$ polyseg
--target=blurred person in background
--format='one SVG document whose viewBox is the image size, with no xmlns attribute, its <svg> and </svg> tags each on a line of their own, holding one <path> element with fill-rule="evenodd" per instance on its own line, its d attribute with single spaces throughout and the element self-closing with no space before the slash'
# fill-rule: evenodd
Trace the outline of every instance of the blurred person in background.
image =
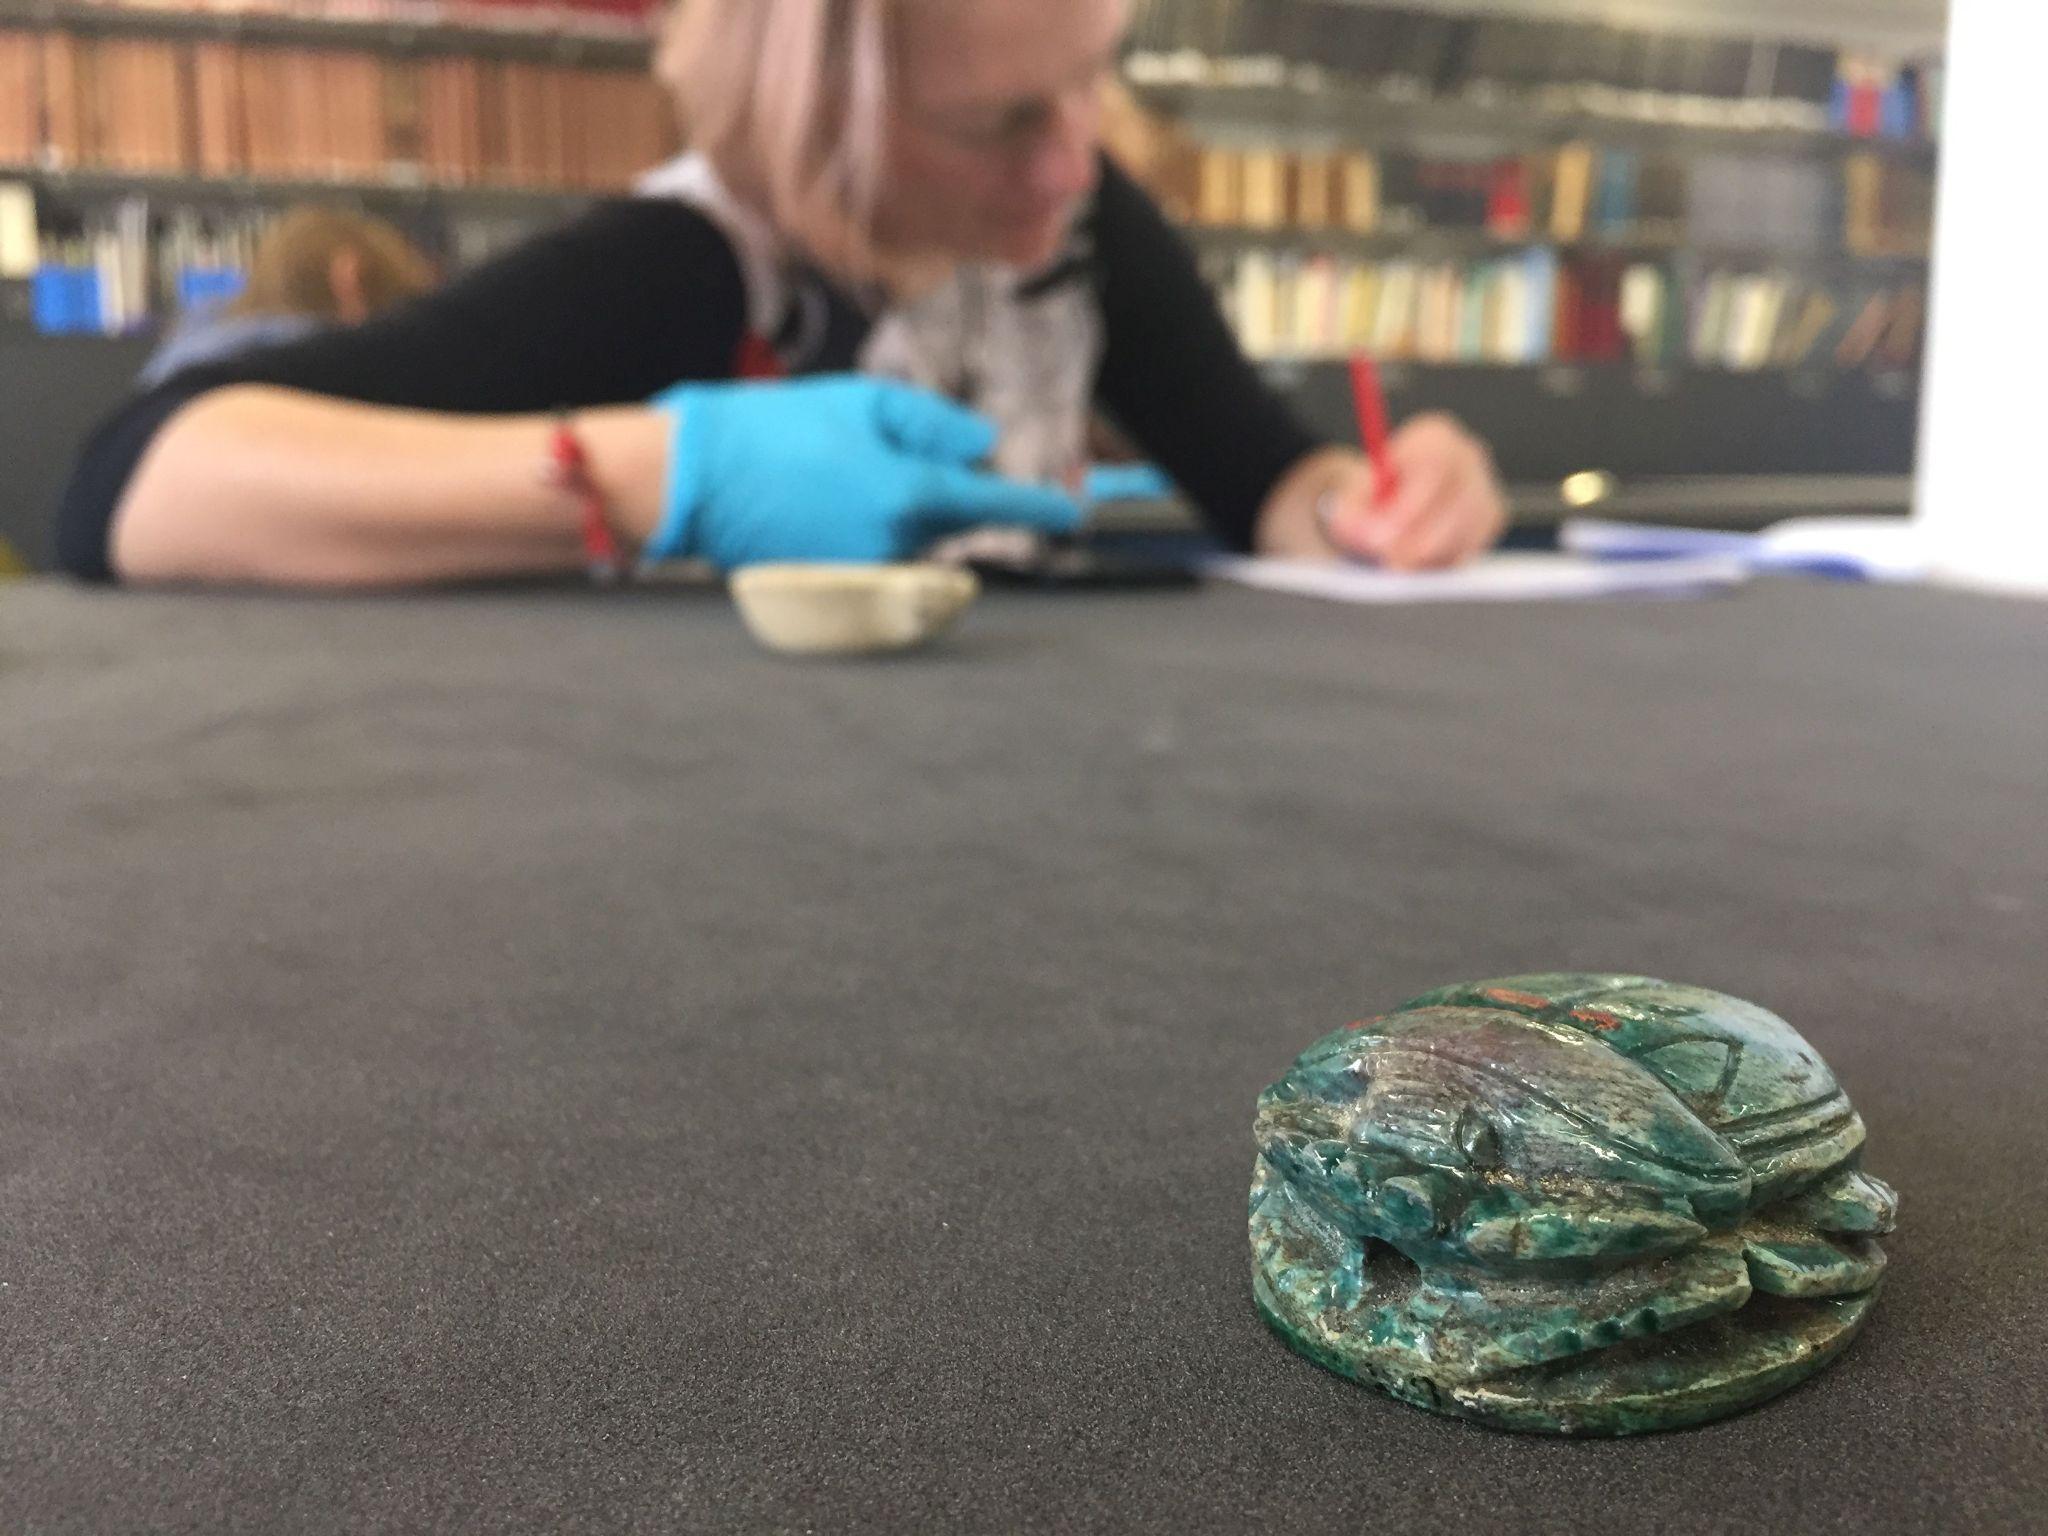
<svg viewBox="0 0 2048 1536">
<path fill-rule="evenodd" d="M 726 570 L 766 560 L 878 561 L 908 558 L 948 535 L 992 525 L 1063 534 L 1084 515 L 1073 495 L 1097 407 L 1173 477 L 1226 546 L 1297 557 L 1363 556 L 1400 569 L 1455 564 L 1493 543 L 1506 514 L 1486 448 L 1448 417 L 1410 420 L 1392 440 L 1399 492 L 1380 502 L 1362 456 L 1312 437 L 1242 355 L 1183 239 L 1101 145 L 1103 101 L 1128 20 L 1128 0 L 681 0 L 658 64 L 683 107 L 689 153 L 649 178 L 639 197 L 610 202 L 368 323 L 182 371 L 126 404 L 89 441 L 66 494 L 57 539 L 62 564 L 88 579 L 382 586 L 578 569 L 597 547 L 648 563 L 690 557 Z"/>
<path fill-rule="evenodd" d="M 258 347 L 295 341 L 326 327 L 358 324 L 410 297 L 429 291 L 439 281 L 434 263 L 389 222 L 358 211 L 317 204 L 292 206 L 265 230 L 255 246 L 243 291 L 232 300 L 187 311 L 137 377 L 138 388 L 151 389 L 186 367 L 218 361 Z"/>
</svg>

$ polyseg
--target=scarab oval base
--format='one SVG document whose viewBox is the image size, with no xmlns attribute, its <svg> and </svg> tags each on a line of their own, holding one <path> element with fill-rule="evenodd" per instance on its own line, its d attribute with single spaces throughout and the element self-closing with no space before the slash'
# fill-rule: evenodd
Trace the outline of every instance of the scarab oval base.
<svg viewBox="0 0 2048 1536">
<path fill-rule="evenodd" d="M 1885 1260 L 1874 1238 L 1892 1229 L 1897 1197 L 1860 1169 L 1864 1127 L 1817 1053 L 1776 1016 L 1726 995 L 1634 977 L 1552 974 L 1448 988 L 1318 1041 L 1260 1099 L 1250 1217 L 1256 1301 L 1269 1323 L 1310 1360 L 1418 1406 L 1514 1430 L 1610 1436 L 1700 1423 L 1754 1406 L 1820 1370 L 1846 1347 L 1870 1312 Z"/>
</svg>

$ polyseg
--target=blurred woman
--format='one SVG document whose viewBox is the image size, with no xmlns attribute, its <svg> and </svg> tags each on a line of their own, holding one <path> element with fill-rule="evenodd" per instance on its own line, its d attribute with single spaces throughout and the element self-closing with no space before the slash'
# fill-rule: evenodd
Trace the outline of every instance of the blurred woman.
<svg viewBox="0 0 2048 1536">
<path fill-rule="evenodd" d="M 1245 361 L 1185 245 L 1148 197 L 1099 147 L 1100 103 L 1127 25 L 1127 0 L 681 0 L 661 63 L 684 108 L 690 154 L 653 179 L 648 196 L 611 203 L 363 326 L 183 372 L 123 408 L 87 445 L 63 508 L 58 549 L 67 568 L 91 578 L 387 585 L 690 557 L 727 569 L 770 559 L 877 561 L 909 557 L 940 538 L 986 524 L 1063 533 L 1082 519 L 1071 485 L 1098 405 L 1177 481 L 1227 545 L 1298 556 L 1360 554 L 1400 568 L 1450 564 L 1490 544 L 1505 516 L 1486 450 L 1447 417 L 1407 422 L 1393 441 L 1400 490 L 1381 503 L 1359 454 L 1315 440 Z"/>
</svg>

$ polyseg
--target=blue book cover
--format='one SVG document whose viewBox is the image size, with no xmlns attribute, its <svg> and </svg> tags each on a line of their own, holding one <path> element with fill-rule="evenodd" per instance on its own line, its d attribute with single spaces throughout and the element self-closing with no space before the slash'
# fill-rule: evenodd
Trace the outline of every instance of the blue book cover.
<svg viewBox="0 0 2048 1536">
<path fill-rule="evenodd" d="M 1592 222 L 1596 232 L 1608 236 L 1625 236 L 1634 229 L 1638 214 L 1638 189 L 1641 167 L 1641 156 L 1631 151 L 1610 150 L 1602 152 L 1599 179 Z"/>
<path fill-rule="evenodd" d="M 186 311 L 195 311 L 226 303 L 240 296 L 246 285 L 246 274 L 239 269 L 203 266 L 192 266 L 181 269 L 177 275 L 176 284 L 179 306 Z"/>
<path fill-rule="evenodd" d="M 1901 79 L 1895 81 L 1884 91 L 1881 102 L 1880 133 L 1886 139 L 1901 140 L 1911 138 L 1914 133 L 1914 103 L 1909 83 Z"/>
<path fill-rule="evenodd" d="M 1533 363 L 1549 361 L 1554 326 L 1558 264 L 1557 254 L 1553 248 L 1540 246 L 1531 248 L 1522 258 L 1524 275 L 1527 286 L 1527 327 L 1522 352 L 1524 361 Z"/>
<path fill-rule="evenodd" d="M 37 268 L 30 285 L 31 320 L 38 332 L 48 335 L 96 335 L 104 329 L 99 276 L 91 267 L 51 261 Z"/>
<path fill-rule="evenodd" d="M 62 335 L 71 333 L 71 300 L 66 268 L 54 263 L 44 263 L 36 268 L 30 282 L 30 310 L 32 323 L 37 332 L 47 335 Z"/>
</svg>

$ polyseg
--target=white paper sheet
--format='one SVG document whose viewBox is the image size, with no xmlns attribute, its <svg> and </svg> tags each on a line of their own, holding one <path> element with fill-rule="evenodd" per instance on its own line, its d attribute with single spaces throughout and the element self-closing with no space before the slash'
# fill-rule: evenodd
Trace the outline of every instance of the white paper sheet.
<svg viewBox="0 0 2048 1536">
<path fill-rule="evenodd" d="M 1618 562 L 1542 553 L 1503 553 L 1445 572 L 1395 573 L 1363 565 L 1226 557 L 1211 561 L 1203 567 L 1210 576 L 1259 589 L 1342 602 L 1376 604 L 1555 601 L 1647 596 L 1690 597 L 1734 587 L 1748 579 L 1749 570 L 1742 560 L 1717 557 Z"/>
</svg>

